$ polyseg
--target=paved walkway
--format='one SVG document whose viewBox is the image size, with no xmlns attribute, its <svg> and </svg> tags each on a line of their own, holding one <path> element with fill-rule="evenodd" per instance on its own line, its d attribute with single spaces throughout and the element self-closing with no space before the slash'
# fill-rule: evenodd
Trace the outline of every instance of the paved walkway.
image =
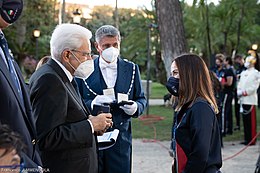
<svg viewBox="0 0 260 173">
<path fill-rule="evenodd" d="M 169 141 L 157 142 L 145 142 L 140 139 L 133 139 L 133 173 L 171 173 L 171 162 L 172 160 L 168 153 Z M 221 169 L 222 173 L 254 173 L 255 165 L 259 155 L 260 151 L 259 144 L 248 147 L 246 150 L 234 158 L 227 160 L 223 161 L 223 165 Z M 240 151 L 244 146 L 239 144 L 239 142 L 225 142 L 224 147 L 222 151 L 223 159 L 227 158 Z"/>
<path fill-rule="evenodd" d="M 133 173 L 171 173 L 171 165 L 172 159 L 169 155 L 168 150 L 170 143 L 169 141 L 157 142 L 145 142 L 140 139 L 133 139 Z M 222 150 L 223 165 L 221 169 L 222 173 L 254 173 L 255 167 L 256 162 L 260 153 L 260 144 L 254 145 L 255 146 L 250 146 L 240 154 L 235 157 L 231 159 L 225 160 L 227 158 L 235 154 L 244 148 L 244 145 L 240 145 L 239 142 L 224 142 L 224 147 Z M 156 105 L 164 105 L 163 99 L 149 99 L 149 106 Z"/>
</svg>

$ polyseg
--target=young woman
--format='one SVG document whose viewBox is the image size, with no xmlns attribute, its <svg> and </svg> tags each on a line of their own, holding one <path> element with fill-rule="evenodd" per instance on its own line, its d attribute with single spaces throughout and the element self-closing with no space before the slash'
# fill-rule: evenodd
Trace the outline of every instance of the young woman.
<svg viewBox="0 0 260 173">
<path fill-rule="evenodd" d="M 175 116 L 173 139 L 172 138 L 174 149 L 174 160 L 173 173 L 214 173 L 218 172 L 222 165 L 220 132 L 217 121 L 216 113 L 218 113 L 218 109 L 213 92 L 212 85 L 208 69 L 205 63 L 199 56 L 192 54 L 184 54 L 175 58 L 171 66 L 171 71 L 172 75 L 168 80 L 166 86 L 169 92 L 177 98 L 178 102 L 175 111 L 177 112 Z"/>
</svg>

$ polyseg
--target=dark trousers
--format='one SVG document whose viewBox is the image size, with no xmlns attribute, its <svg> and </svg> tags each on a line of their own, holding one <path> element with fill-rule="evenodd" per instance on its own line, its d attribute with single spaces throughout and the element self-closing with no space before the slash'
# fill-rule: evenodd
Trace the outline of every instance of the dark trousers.
<svg viewBox="0 0 260 173">
<path fill-rule="evenodd" d="M 247 105 L 243 104 L 243 114 L 242 112 L 243 118 L 244 132 L 244 136 L 245 144 L 247 144 L 255 137 L 256 133 L 256 106 L 254 105 Z M 250 144 L 254 145 L 256 142 L 256 140 L 255 140 Z"/>
<path fill-rule="evenodd" d="M 131 134 L 125 131 L 120 131 L 116 141 L 115 145 L 110 148 L 103 150 L 99 151 L 99 173 L 130 173 L 132 172 L 131 167 L 132 169 L 132 142 L 131 144 L 132 139 Z"/>
<path fill-rule="evenodd" d="M 235 115 L 236 121 L 236 125 L 240 130 L 240 105 L 238 101 L 239 99 L 238 98 L 236 90 L 234 93 L 235 110 Z"/>
<path fill-rule="evenodd" d="M 222 116 L 224 116 L 224 127 L 223 125 L 224 131 L 224 135 L 225 133 L 229 134 L 232 134 L 233 130 L 233 122 L 232 109 L 232 105 L 233 93 L 231 92 L 227 92 L 229 93 L 225 93 L 223 103 Z"/>
</svg>

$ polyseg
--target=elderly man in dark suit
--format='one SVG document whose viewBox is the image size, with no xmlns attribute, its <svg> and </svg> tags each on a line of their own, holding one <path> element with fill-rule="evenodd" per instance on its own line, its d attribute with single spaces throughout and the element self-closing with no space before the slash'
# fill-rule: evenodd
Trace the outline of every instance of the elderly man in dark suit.
<svg viewBox="0 0 260 173">
<path fill-rule="evenodd" d="M 77 80 L 79 85 L 79 89 L 85 101 L 89 108 L 94 107 L 94 105 L 100 105 L 110 103 L 112 116 L 114 124 L 110 130 L 119 129 L 119 134 L 115 145 L 107 150 L 103 150 L 99 152 L 99 173 L 131 173 L 131 167 L 132 140 L 131 129 L 131 117 L 137 118 L 143 112 L 146 105 L 147 104 L 141 84 L 140 73 L 137 65 L 132 62 L 123 59 L 119 56 L 120 44 L 120 34 L 117 28 L 110 25 L 104 25 L 97 30 L 95 37 L 96 41 L 95 45 L 100 55 L 99 57 L 94 60 L 95 70 L 91 76 L 86 80 Z"/>
<path fill-rule="evenodd" d="M 96 142 L 96 137 L 94 132 L 104 131 L 112 125 L 111 113 L 103 113 L 96 116 L 91 116 L 89 110 L 84 105 L 78 92 L 78 89 L 74 77 L 85 79 L 93 72 L 94 68 L 91 52 L 90 39 L 92 35 L 89 30 L 79 25 L 73 24 L 61 24 L 56 27 L 52 35 L 50 43 L 51 51 L 51 59 L 37 70 L 31 77 L 29 86 L 30 88 L 30 97 L 34 114 L 37 119 L 36 124 L 37 133 L 39 140 L 39 147 L 42 155 L 43 166 L 49 169 L 51 173 L 98 173 Z"/>
<path fill-rule="evenodd" d="M 0 3 L 0 124 L 6 124 L 13 130 L 21 135 L 22 139 L 26 146 L 26 150 L 20 154 L 24 163 L 26 168 L 35 168 L 28 172 L 39 172 L 38 165 L 41 165 L 40 157 L 36 149 L 36 139 L 35 122 L 32 115 L 30 103 L 28 93 L 27 94 L 28 89 L 24 82 L 21 72 L 17 64 L 14 59 L 11 55 L 9 51 L 8 45 L 2 30 L 17 20 L 21 13 L 23 8 L 23 4 L 22 0 L 1 0 Z"/>
</svg>

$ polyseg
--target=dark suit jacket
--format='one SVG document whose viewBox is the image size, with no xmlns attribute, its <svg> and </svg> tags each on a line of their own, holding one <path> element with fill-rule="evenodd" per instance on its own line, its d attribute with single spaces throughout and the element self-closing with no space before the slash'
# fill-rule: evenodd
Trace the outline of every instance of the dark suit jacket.
<svg viewBox="0 0 260 173">
<path fill-rule="evenodd" d="M 112 107 L 111 112 L 114 125 L 111 130 L 116 128 L 120 130 L 117 140 L 116 144 L 110 149 L 106 150 L 102 154 L 106 160 L 103 160 L 104 164 L 103 167 L 107 168 L 106 173 L 115 172 L 119 173 L 123 172 L 124 173 L 131 172 L 131 149 L 132 145 L 131 126 L 131 117 L 137 117 L 142 114 L 147 103 L 144 94 L 142 87 L 139 70 L 137 65 L 125 60 L 118 58 L 117 67 L 117 78 L 114 90 L 117 98 L 117 93 L 128 93 L 131 83 L 133 75 L 133 66 L 135 69 L 133 85 L 132 89 L 129 95 L 129 99 L 135 101 L 138 106 L 136 113 L 132 116 L 128 115 L 120 108 L 116 105 Z M 99 67 L 99 58 L 95 58 L 94 63 L 95 69 L 89 78 L 87 78 L 86 82 L 92 91 L 92 92 L 87 88 L 83 80 L 77 80 L 79 87 L 80 92 L 83 97 L 84 101 L 89 108 L 91 107 L 91 103 L 96 96 L 93 92 L 97 94 L 99 95 L 103 95 L 103 89 L 106 89 L 107 87 Z"/>
<path fill-rule="evenodd" d="M 39 146 L 42 156 L 43 166 L 50 169 L 51 173 L 70 173 L 75 172 L 79 173 L 83 172 L 90 173 L 97 173 L 97 161 L 96 138 L 92 132 L 91 126 L 87 119 L 88 119 L 89 112 L 85 108 L 80 98 L 77 94 L 71 83 L 66 75 L 59 65 L 55 61 L 51 59 L 34 73 L 31 77 L 29 86 L 30 88 L 30 97 L 32 104 L 33 112 L 37 120 L 36 123 L 37 134 L 39 139 Z"/>
<path fill-rule="evenodd" d="M 14 65 L 20 82 L 24 100 L 24 105 L 19 96 L 16 88 L 13 82 L 8 69 L 0 54 L 0 124 L 5 124 L 9 125 L 11 129 L 12 129 L 20 134 L 26 146 L 25 154 L 35 163 L 33 163 L 25 158 L 23 158 L 26 163 L 25 167 L 37 167 L 37 165 L 41 165 L 41 163 L 38 151 L 36 151 L 36 145 L 34 145 L 36 141 L 35 121 L 34 121 L 31 110 L 31 107 L 28 94 L 28 89 L 25 83 L 18 65 L 14 61 Z"/>
</svg>

